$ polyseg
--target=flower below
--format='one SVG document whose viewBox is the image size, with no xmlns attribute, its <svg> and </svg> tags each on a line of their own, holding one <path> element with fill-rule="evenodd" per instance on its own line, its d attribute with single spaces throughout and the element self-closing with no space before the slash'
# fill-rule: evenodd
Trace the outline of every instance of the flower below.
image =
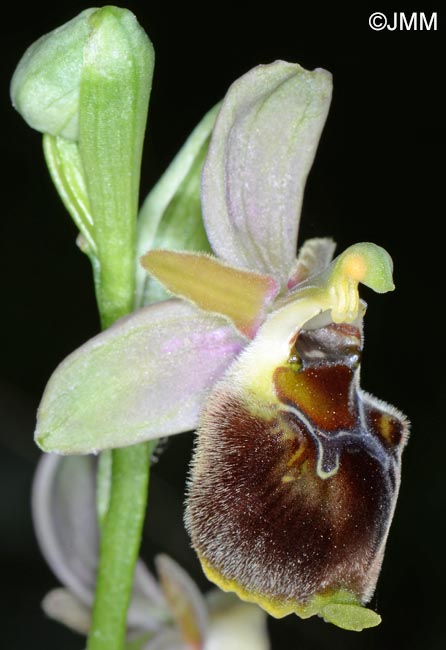
<svg viewBox="0 0 446 650">
<path fill-rule="evenodd" d="M 234 596 L 214 589 L 203 596 L 192 579 L 176 562 L 166 555 L 160 555 L 155 558 L 158 580 L 151 574 L 141 559 L 137 562 L 127 624 L 126 650 L 268 650 L 270 646 L 266 626 L 266 617 L 260 608 L 240 601 Z M 43 555 L 63 586 L 52 590 L 45 596 L 42 605 L 47 615 L 83 635 L 87 635 L 91 624 L 91 614 L 98 557 L 98 540 L 99 534 L 95 506 L 95 487 L 96 459 L 88 456 L 76 456 L 68 457 L 44 456 L 39 463 L 33 486 L 33 511 L 36 534 Z"/>
<path fill-rule="evenodd" d="M 253 70 L 233 84 L 220 107 L 202 174 L 201 197 L 204 225 L 214 256 L 166 250 L 149 251 L 141 260 L 143 267 L 175 297 L 137 310 L 79 348 L 58 367 L 48 384 L 39 409 L 36 440 L 44 450 L 63 454 L 90 453 L 199 428 L 187 501 L 186 524 L 206 575 L 221 587 L 259 605 L 277 618 L 293 612 L 304 618 L 317 614 L 344 629 L 359 630 L 379 624 L 379 615 L 363 607 L 373 595 L 399 488 L 401 456 L 408 430 L 406 418 L 394 408 L 360 390 L 359 373 L 365 303 L 359 299 L 359 282 L 380 293 L 393 290 L 392 261 L 385 249 L 368 242 L 353 245 L 332 261 L 335 244 L 328 238 L 307 240 L 296 257 L 298 226 L 304 188 L 329 107 L 332 77 L 325 70 L 305 71 L 299 66 L 279 61 Z"/>
</svg>

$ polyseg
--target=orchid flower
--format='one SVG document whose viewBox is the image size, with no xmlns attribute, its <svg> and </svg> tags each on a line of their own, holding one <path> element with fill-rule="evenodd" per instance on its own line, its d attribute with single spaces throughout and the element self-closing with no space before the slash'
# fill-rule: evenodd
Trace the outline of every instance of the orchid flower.
<svg viewBox="0 0 446 650">
<path fill-rule="evenodd" d="M 159 577 L 159 583 L 140 559 L 136 566 L 133 590 L 128 616 L 127 649 L 132 650 L 186 650 L 192 648 L 199 650 L 268 650 L 269 644 L 266 629 L 266 615 L 259 607 L 242 602 L 234 596 L 213 590 L 203 597 L 195 583 L 185 571 L 168 556 L 161 555 L 154 559 Z M 98 553 L 99 532 L 95 504 L 95 472 L 96 460 L 90 456 L 78 456 L 62 457 L 46 455 L 40 460 L 33 485 L 33 514 L 36 533 L 42 553 L 55 574 L 64 585 L 49 592 L 41 603 L 47 615 L 86 636 L 90 626 Z"/>
<path fill-rule="evenodd" d="M 358 630 L 378 624 L 381 617 L 362 606 L 370 600 L 377 580 L 399 487 L 401 451 L 407 438 L 408 422 L 398 410 L 360 390 L 359 373 L 365 303 L 358 297 L 359 282 L 380 293 L 393 290 L 391 258 L 385 250 L 372 243 L 355 244 L 332 261 L 335 244 L 328 238 L 305 241 L 296 260 L 298 226 L 305 184 L 329 108 L 332 76 L 324 70 L 306 71 L 299 66 L 281 61 L 254 68 L 231 86 L 218 114 L 202 176 L 202 205 L 204 224 L 214 255 L 162 250 L 149 251 L 140 262 L 175 297 L 137 310 L 79 348 L 58 367 L 49 382 L 39 408 L 36 439 L 42 450 L 64 454 L 86 454 L 198 428 L 187 503 L 186 524 L 206 575 L 223 589 L 259 605 L 276 618 L 293 612 L 304 618 L 317 614 L 342 628 Z"/>
</svg>

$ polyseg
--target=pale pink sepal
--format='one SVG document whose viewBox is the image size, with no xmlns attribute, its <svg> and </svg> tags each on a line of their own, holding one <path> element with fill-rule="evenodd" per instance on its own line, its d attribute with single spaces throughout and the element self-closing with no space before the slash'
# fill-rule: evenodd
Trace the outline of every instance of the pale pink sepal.
<svg viewBox="0 0 446 650">
<path fill-rule="evenodd" d="M 274 275 L 285 288 L 296 253 L 297 237 L 301 207 L 306 179 L 314 158 L 331 99 L 331 74 L 324 70 L 306 71 L 298 65 L 277 61 L 273 64 L 257 66 L 233 84 L 224 99 L 214 130 L 202 178 L 202 201 L 204 221 L 209 240 L 217 256 L 236 266 Z"/>
<path fill-rule="evenodd" d="M 138 310 L 87 342 L 63 361 L 50 378 L 39 408 L 35 438 L 42 450 L 63 454 L 85 454 L 136 443 L 189 430 L 196 428 L 202 406 L 212 387 L 246 343 L 245 339 L 223 319 L 207 314 L 181 300 L 170 300 Z"/>
<path fill-rule="evenodd" d="M 32 509 L 34 528 L 41 552 L 52 571 L 64 586 L 87 607 L 93 602 L 98 554 L 98 531 L 95 508 L 95 458 L 71 456 L 63 459 L 52 455 L 45 455 L 40 459 L 34 478 L 32 492 Z"/>
<path fill-rule="evenodd" d="M 89 456 L 60 456 L 45 454 L 40 460 L 34 477 L 32 493 L 32 508 L 34 527 L 41 552 L 55 575 L 64 587 L 53 591 L 44 598 L 42 605 L 46 613 L 53 618 L 80 632 L 87 632 L 89 622 L 89 613 L 93 603 L 98 559 L 98 529 L 96 511 L 96 458 Z M 157 582 L 142 561 L 138 559 L 135 570 L 131 601 L 127 618 L 130 631 L 158 630 L 165 619 L 166 601 Z"/>
</svg>

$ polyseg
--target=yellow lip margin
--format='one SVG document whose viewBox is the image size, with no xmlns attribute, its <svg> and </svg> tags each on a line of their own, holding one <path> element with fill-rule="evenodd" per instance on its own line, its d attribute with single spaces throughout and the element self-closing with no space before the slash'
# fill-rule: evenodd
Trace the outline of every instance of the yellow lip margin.
<svg viewBox="0 0 446 650">
<path fill-rule="evenodd" d="M 370 609 L 363 607 L 354 594 L 346 590 L 339 590 L 315 596 L 304 605 L 289 601 L 280 601 L 258 593 L 246 590 L 235 581 L 224 577 L 198 553 L 203 570 L 207 578 L 225 592 L 233 592 L 243 601 L 257 604 L 274 618 L 282 618 L 290 614 L 295 614 L 304 619 L 317 615 L 339 627 L 353 631 L 357 631 L 378 625 L 381 621 L 381 617 Z"/>
</svg>

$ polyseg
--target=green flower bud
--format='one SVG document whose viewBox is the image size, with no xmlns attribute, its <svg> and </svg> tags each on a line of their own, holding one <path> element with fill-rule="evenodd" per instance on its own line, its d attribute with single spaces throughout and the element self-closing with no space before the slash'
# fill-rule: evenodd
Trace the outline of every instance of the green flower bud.
<svg viewBox="0 0 446 650">
<path fill-rule="evenodd" d="M 31 127 L 43 133 L 62 136 L 68 139 L 77 140 L 79 131 L 79 95 L 84 47 L 90 31 L 89 19 L 97 9 L 91 8 L 84 11 L 75 18 L 40 38 L 27 49 L 16 69 L 11 82 L 11 97 L 13 105 Z"/>
<path fill-rule="evenodd" d="M 104 328 L 132 309 L 134 291 L 136 226 L 141 158 L 154 63 L 152 44 L 130 11 L 111 6 L 99 9 L 88 9 L 72 20 L 40 39 L 26 51 L 12 79 L 11 94 L 13 103 L 29 125 L 45 134 L 44 146 L 47 163 L 54 183 L 67 209 L 81 231 L 83 250 L 89 254 L 93 263 L 98 301 Z"/>
</svg>

